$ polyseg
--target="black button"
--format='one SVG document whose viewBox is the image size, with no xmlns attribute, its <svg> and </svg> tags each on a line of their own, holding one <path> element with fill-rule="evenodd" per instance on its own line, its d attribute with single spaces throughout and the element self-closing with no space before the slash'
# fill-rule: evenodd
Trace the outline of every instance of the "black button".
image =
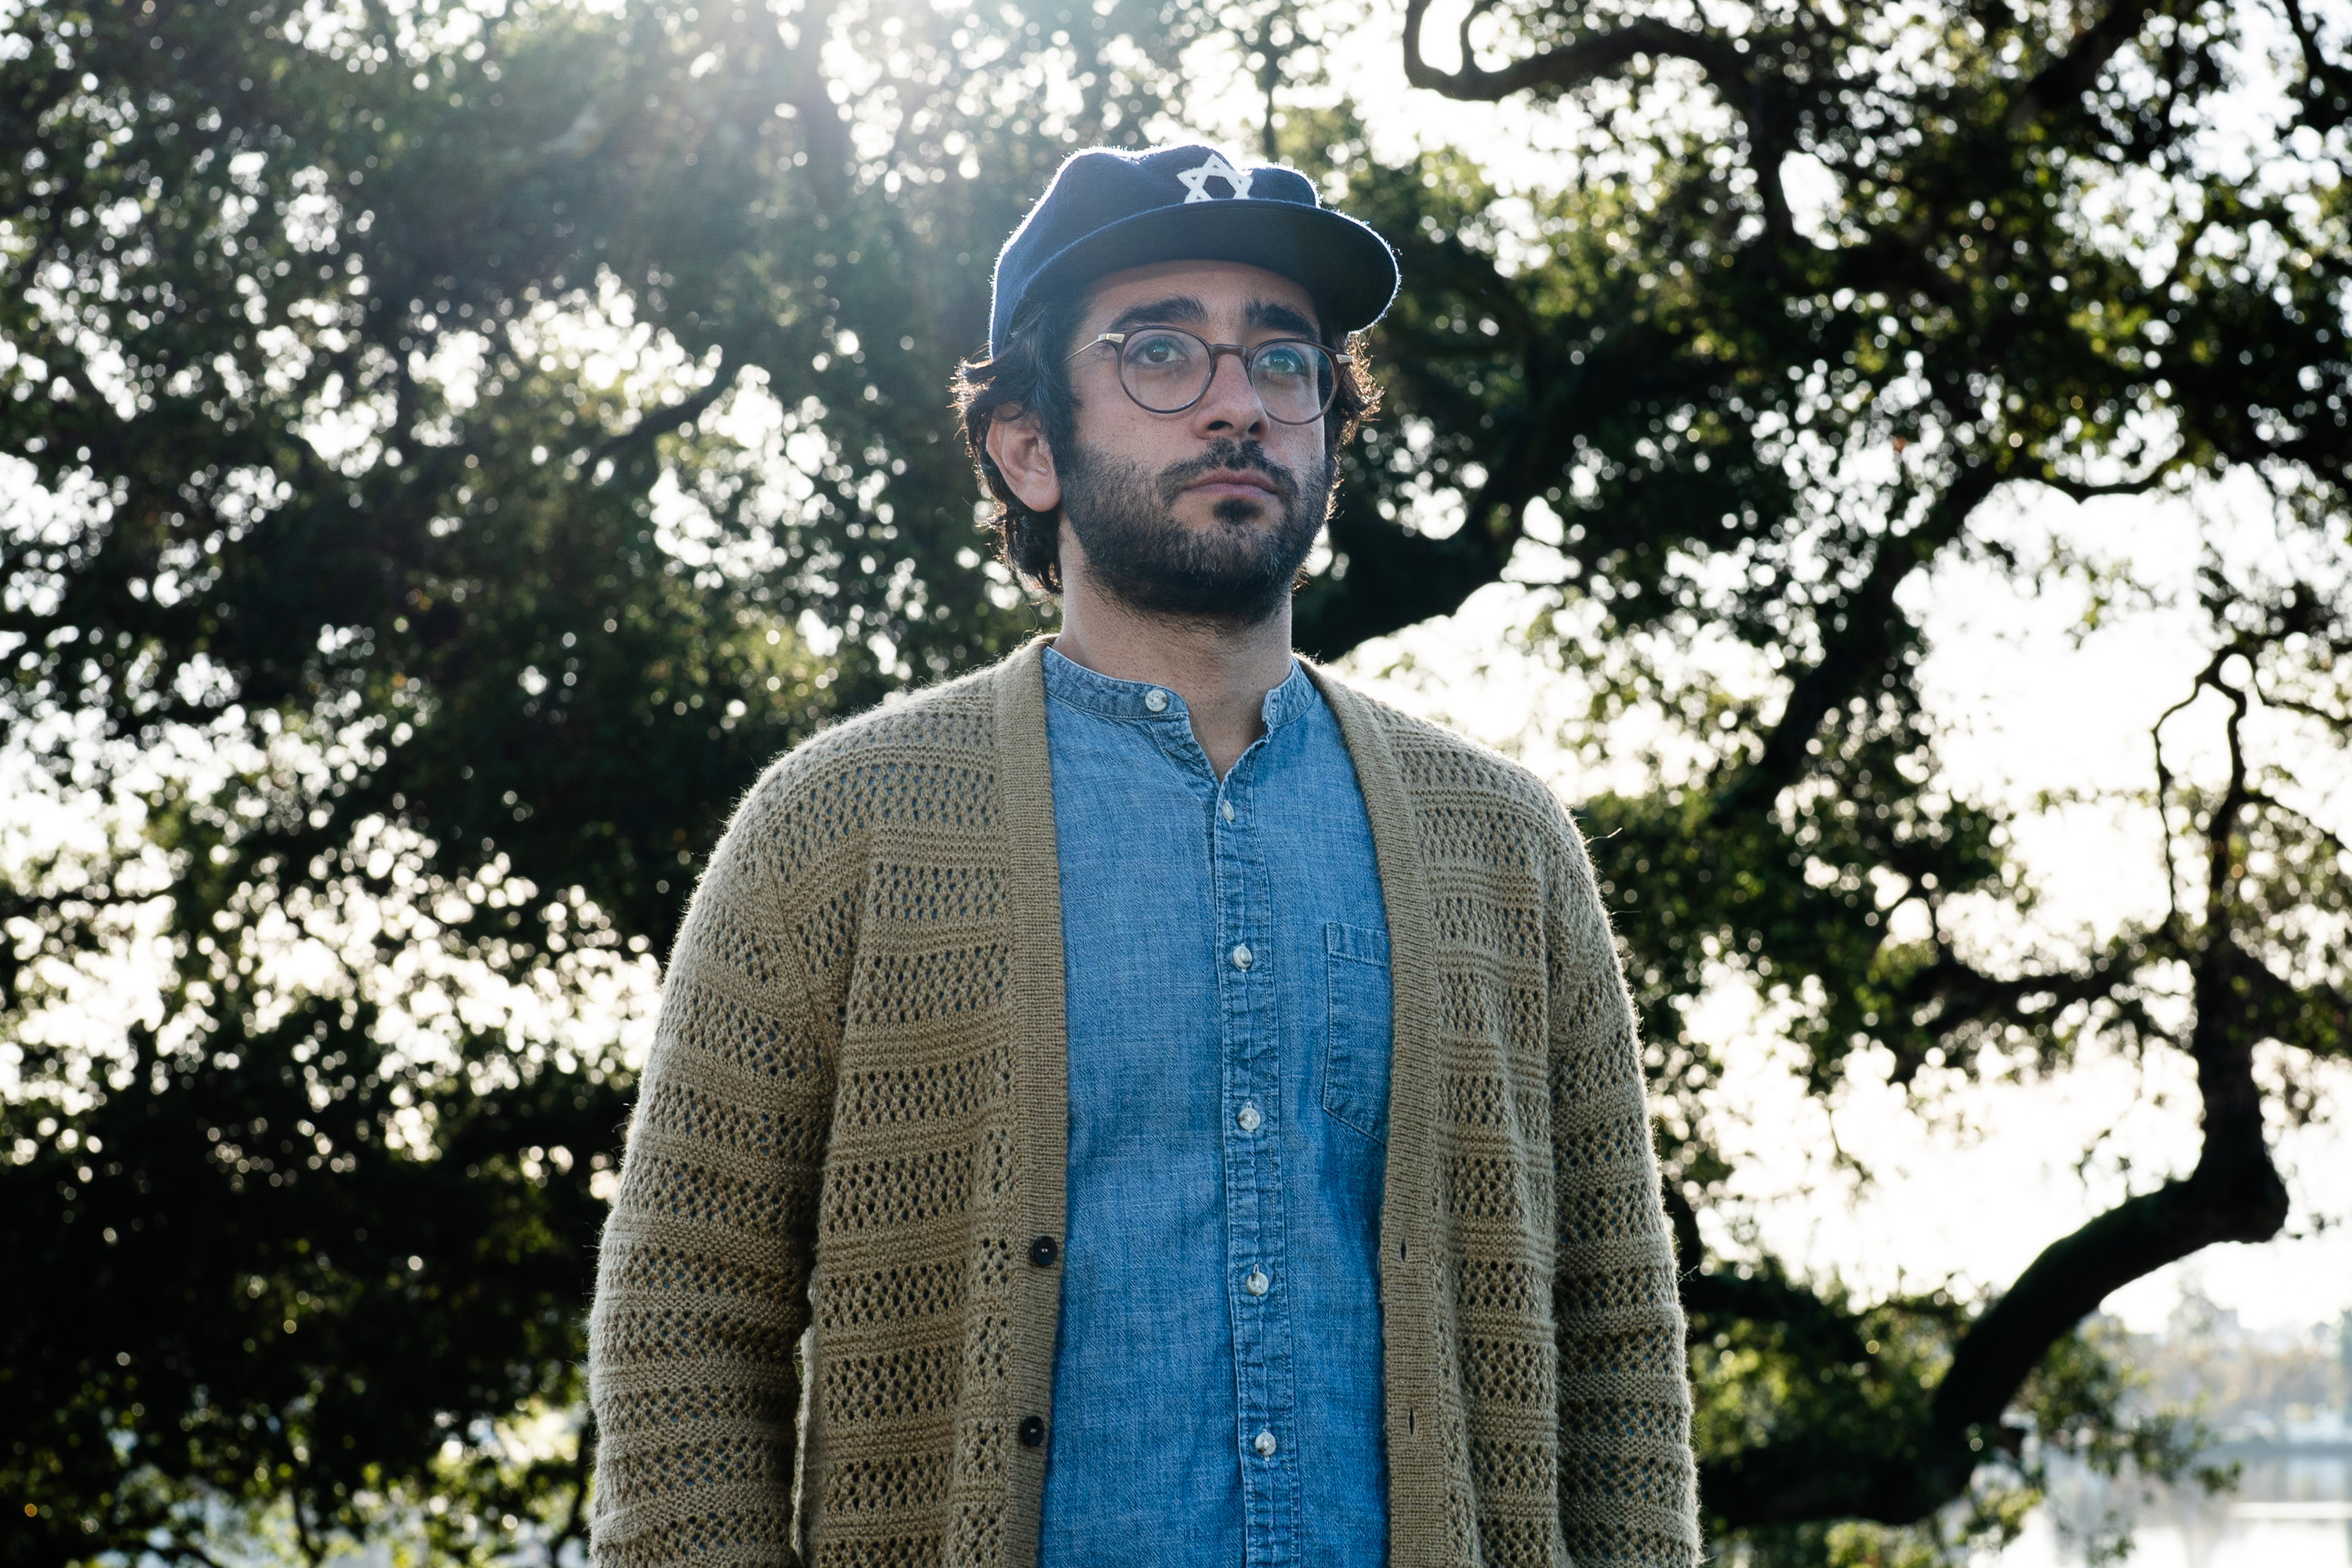
<svg viewBox="0 0 2352 1568">
<path fill-rule="evenodd" d="M 1019 1428 L 1019 1439 L 1024 1446 L 1033 1447 L 1040 1447 L 1044 1442 L 1045 1432 L 1044 1418 L 1033 1415 L 1024 1418 Z"/>
<path fill-rule="evenodd" d="M 1051 1236 L 1041 1236 L 1034 1240 L 1030 1248 L 1030 1255 L 1033 1264 L 1040 1268 L 1050 1268 L 1057 1261 L 1059 1248 L 1056 1241 Z"/>
</svg>

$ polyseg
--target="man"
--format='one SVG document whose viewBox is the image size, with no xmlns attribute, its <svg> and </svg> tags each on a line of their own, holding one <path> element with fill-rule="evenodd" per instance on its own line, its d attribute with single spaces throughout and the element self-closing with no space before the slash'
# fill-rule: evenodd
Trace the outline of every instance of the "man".
<svg viewBox="0 0 2352 1568">
<path fill-rule="evenodd" d="M 1691 1564 L 1698 1553 L 1679 1313 L 1627 999 L 1582 844 L 1545 787 L 1516 766 L 1359 696 L 1290 654 L 1290 588 L 1329 506 L 1336 450 L 1370 399 L 1349 337 L 1384 311 L 1398 282 L 1392 253 L 1295 174 L 1184 148 L 1073 156 L 999 258 L 989 358 L 966 367 L 959 395 L 1011 563 L 1063 601 L 1061 631 L 992 668 L 825 732 L 778 763 L 739 811 L 682 927 L 604 1250 L 592 1331 L 597 1556 L 605 1568 L 689 1563 L 1090 1564 Z"/>
</svg>

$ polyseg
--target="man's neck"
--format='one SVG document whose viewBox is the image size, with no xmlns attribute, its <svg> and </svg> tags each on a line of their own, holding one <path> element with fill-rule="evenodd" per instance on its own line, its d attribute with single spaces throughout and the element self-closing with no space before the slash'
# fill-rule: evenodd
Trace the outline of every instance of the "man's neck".
<svg viewBox="0 0 2352 1568">
<path fill-rule="evenodd" d="M 1079 572 L 1065 582 L 1062 627 L 1054 643 L 1057 652 L 1083 667 L 1113 679 L 1154 684 L 1176 692 L 1188 709 L 1194 735 L 1220 780 L 1264 730 L 1263 709 L 1265 694 L 1287 679 L 1291 667 L 1291 605 L 1286 598 L 1274 616 L 1256 625 L 1234 626 L 1162 616 L 1140 610 L 1102 591 Z"/>
</svg>

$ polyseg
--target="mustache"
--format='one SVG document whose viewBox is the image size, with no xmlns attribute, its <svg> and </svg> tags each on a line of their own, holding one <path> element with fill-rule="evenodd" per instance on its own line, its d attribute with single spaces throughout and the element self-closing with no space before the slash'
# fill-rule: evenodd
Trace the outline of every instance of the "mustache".
<svg viewBox="0 0 2352 1568">
<path fill-rule="evenodd" d="M 1300 489 L 1297 477 L 1286 468 L 1272 459 L 1259 442 L 1224 440 L 1213 445 L 1203 456 L 1170 466 L 1162 470 L 1156 484 L 1162 504 L 1171 504 L 1195 479 L 1213 471 L 1254 471 L 1265 476 L 1286 504 L 1296 502 Z"/>
</svg>

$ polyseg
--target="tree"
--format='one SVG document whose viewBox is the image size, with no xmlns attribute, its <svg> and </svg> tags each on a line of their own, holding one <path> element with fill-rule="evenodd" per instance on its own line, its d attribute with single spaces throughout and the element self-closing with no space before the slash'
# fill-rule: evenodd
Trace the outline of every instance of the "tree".
<svg viewBox="0 0 2352 1568">
<path fill-rule="evenodd" d="M 12 1560 L 216 1552 L 225 1500 L 316 1562 L 338 1538 L 404 1529 L 462 1558 L 577 1542 L 588 1439 L 570 1434 L 590 1247 L 630 1087 L 624 1037 L 718 823 L 766 759 L 832 716 L 1001 651 L 1042 616 L 981 558 L 971 480 L 942 408 L 950 366 L 984 336 L 986 260 L 1069 146 L 1132 140 L 1183 105 L 1182 50 L 1220 27 L 1274 61 L 1311 36 L 1298 6 L 1208 17 L 1127 5 L 955 14 L 882 4 L 400 13 L 124 2 L 26 7 L 2 39 L 0 449 L 15 454 L 0 557 L 6 755 L 51 809 L 0 861 L 0 1016 L 17 1070 L 0 1109 L 0 1206 L 20 1268 L 0 1284 L 0 1489 L 26 1502 Z M 1595 109 L 1591 157 L 1520 232 L 1466 157 L 1381 164 L 1345 106 L 1258 124 L 1405 248 L 1408 291 L 1373 342 L 1396 414 L 1352 448 L 1331 562 L 1299 601 L 1306 646 L 1328 655 L 1456 607 L 1556 516 L 1559 569 L 1538 644 L 1685 717 L 1713 762 L 1643 796 L 1583 803 L 1638 981 L 1664 1104 L 1718 1068 L 1680 1024 L 1716 953 L 1811 1002 L 1797 1026 L 1824 1089 L 1864 1045 L 1975 1068 L 1998 1047 L 2059 1067 L 2093 1027 L 2163 1047 L 2158 997 L 2176 967 L 2198 975 L 2188 1047 L 2210 1072 L 2210 1165 L 2053 1255 L 1986 1313 L 1950 1300 L 1846 1300 L 1772 1263 L 1706 1258 L 1696 1223 L 1725 1173 L 1698 1130 L 1669 1138 L 1669 1199 L 1685 1238 L 1711 1510 L 1772 1555 L 1817 1556 L 1835 1519 L 1916 1520 L 1962 1490 L 2019 1397 L 2056 1429 L 2164 1459 L 2165 1434 L 2120 1422 L 2111 1361 L 2067 1330 L 2119 1268 L 2278 1223 L 2246 1062 L 2258 1039 L 2341 1057 L 2343 852 L 2249 756 L 2234 784 L 2166 796 L 2200 889 L 2159 926 L 2020 972 L 1988 966 L 1940 912 L 2007 888 L 1997 813 L 1940 787 L 1901 585 L 1971 542 L 1970 517 L 2000 484 L 2160 487 L 2252 466 L 2327 550 L 2340 542 L 2342 204 L 2335 193 L 2234 190 L 2188 158 L 2232 18 L 2148 11 L 2107 56 L 2165 85 L 2158 99 L 2033 73 L 2052 22 L 1969 16 L 1910 77 L 1864 62 L 1883 19 L 1769 14 L 1748 35 L 1680 34 L 1750 74 L 1685 79 L 1682 102 L 1743 82 L 1721 125 L 1654 110 L 1682 59 L 1656 17 L 1482 10 L 1537 72 L 1409 72 L 1465 97 L 1544 94 Z M 2246 585 L 2215 575 L 2210 692 L 2345 729 L 2343 602 L 2327 582 Z M 1625 650 L 1722 625 L 1787 671 L 1775 700 L 1740 703 Z M 2098 191 L 2162 157 L 2183 205 L 2165 271 L 2087 219 Z M 2342 77 L 2305 27 L 2297 111 L 2340 159 Z M 1778 178 L 1801 154 L 1848 182 L 1823 228 L 1799 221 Z M 146 986 L 155 999 L 120 1030 L 73 1026 L 96 997 Z"/>
<path fill-rule="evenodd" d="M 1412 247 L 1407 274 L 1423 280 L 1384 329 L 1394 423 L 1367 461 L 1421 477 L 1462 519 L 1440 538 L 1376 486 L 1359 487 L 1332 532 L 1339 566 L 1303 599 L 1309 642 L 1334 649 L 1452 608 L 1502 573 L 1536 517 L 1559 519 L 1558 574 L 1534 638 L 1622 697 L 1659 702 L 1711 760 L 1642 798 L 1591 802 L 1586 818 L 1628 942 L 1664 1103 L 1718 1068 L 1679 1025 L 1710 958 L 1727 954 L 1773 995 L 1804 1000 L 1794 1033 L 1824 1091 L 1857 1049 L 1884 1048 L 1906 1083 L 1929 1062 L 1986 1072 L 2020 1055 L 2051 1071 L 2100 1037 L 2194 1061 L 2204 1113 L 2199 1162 L 2061 1238 L 1980 1312 L 1939 1300 L 1857 1303 L 1706 1254 L 1696 1221 L 1725 1172 L 1703 1141 L 1675 1146 L 1668 1193 L 1688 1260 L 1709 1512 L 1771 1556 L 1828 1551 L 1832 1520 L 1916 1523 L 1967 1492 L 1979 1461 L 2018 1440 L 2003 1413 L 2093 1394 L 2073 1330 L 2114 1289 L 2214 1242 L 2272 1237 L 2288 1210 L 2265 1141 L 2257 1052 L 2284 1047 L 2289 1086 L 2316 1060 L 2347 1055 L 2347 843 L 2326 811 L 2347 730 L 2346 201 L 2351 82 L 2332 20 L 2244 6 L 1765 6 L 1735 21 L 1644 5 L 1480 4 L 1466 11 L 1451 69 L 1425 53 L 1426 0 L 1408 0 L 1404 73 L 1416 86 L 1466 101 L 1532 99 L 1582 132 L 1576 173 L 1502 264 L 1475 171 L 1440 163 L 1350 184 Z M 2226 776 L 2212 789 L 2184 789 L 2159 727 L 2150 795 L 2168 836 L 2169 911 L 2100 947 L 2001 967 L 1974 955 L 1958 909 L 2010 895 L 1997 812 L 1947 787 L 1916 681 L 1921 626 L 1902 595 L 1941 561 L 1986 547 L 1976 520 L 2005 486 L 2068 495 L 2183 494 L 2233 470 L 2258 476 L 2309 566 L 2292 581 L 2237 581 L 2217 562 L 2203 591 L 2211 658 L 2192 689 L 2225 714 Z M 1644 640 L 1684 647 L 1726 631 L 1780 671 L 1767 700 L 1744 702 L 1629 653 Z M 2248 172 L 2227 166 L 2206 137 L 2221 95 L 2252 80 L 2280 94 Z M 2297 788 L 2285 759 L 2252 753 L 2244 725 L 2256 710 L 2298 716 L 2321 770 Z M 1456 194 L 1457 211 L 1415 231 L 1412 175 Z M 1805 216 L 1790 189 L 1803 171 L 1830 193 Z"/>
<path fill-rule="evenodd" d="M 215 1553 L 223 1501 L 259 1510 L 312 1563 L 346 1537 L 409 1521 L 436 1552 L 482 1557 L 533 1533 L 549 1554 L 582 1539 L 588 1445 L 523 1429 L 576 1405 L 598 1177 L 616 1157 L 629 1083 L 619 1036 L 724 815 L 767 760 L 831 716 L 1001 649 L 1035 622 L 1010 585 L 978 570 L 971 480 L 944 407 L 950 365 L 985 336 L 985 259 L 1073 136 L 1104 137 L 1157 102 L 1105 68 L 1059 119 L 1029 118 L 1024 91 L 1068 58 L 1046 30 L 1102 50 L 1123 20 L 1083 6 L 950 44 L 954 18 L 810 9 L 780 26 L 760 8 L 339 14 L 164 1 L 16 10 L 0 49 L 7 524 L 0 542 L 0 714 L 26 791 L 99 833 L 17 842 L 0 896 L 0 1004 L 16 1073 L 1 1115 L 0 1212 L 16 1251 L 0 1316 L 0 1469 L 16 1561 Z M 831 37 L 895 38 L 917 58 L 858 84 L 863 121 L 838 110 L 817 54 Z M 71 1027 L 116 979 L 156 995 L 114 1038 Z"/>
</svg>

